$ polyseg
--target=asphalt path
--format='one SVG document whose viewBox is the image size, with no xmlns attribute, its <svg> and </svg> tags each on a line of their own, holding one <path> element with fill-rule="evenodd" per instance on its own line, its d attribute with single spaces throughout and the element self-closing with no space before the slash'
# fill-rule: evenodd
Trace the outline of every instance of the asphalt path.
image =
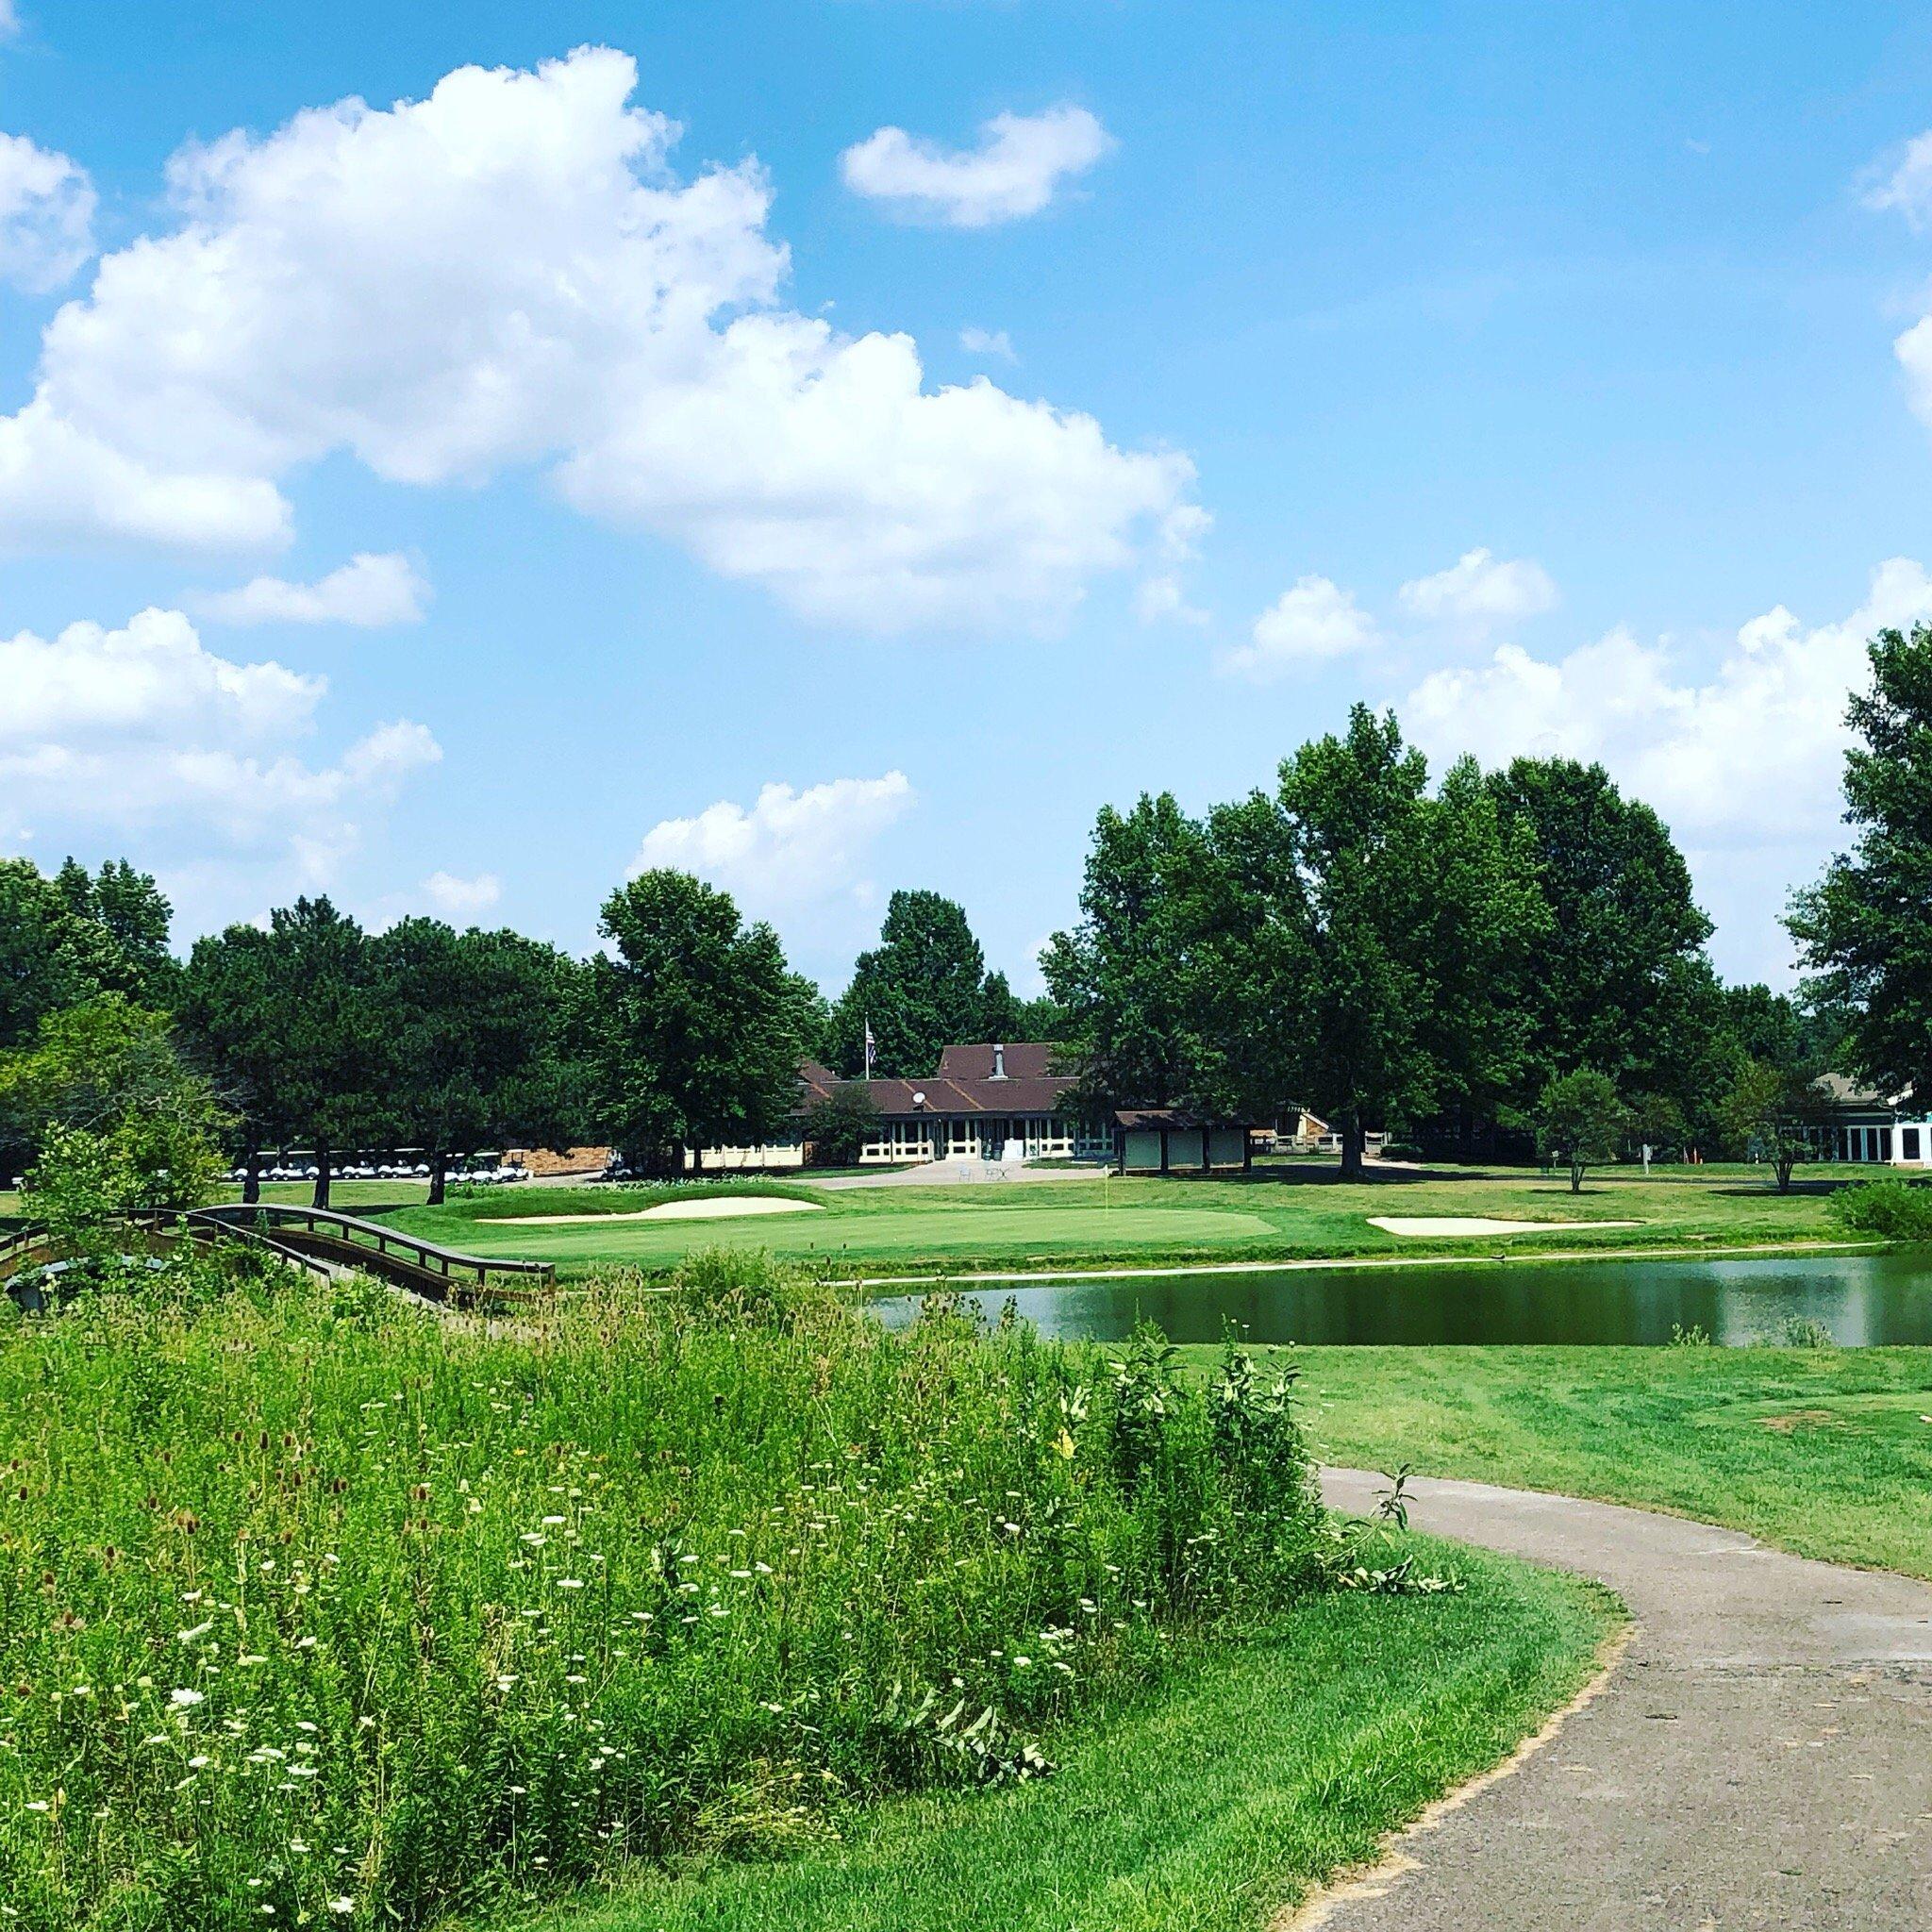
<svg viewBox="0 0 1932 1932">
<path fill-rule="evenodd" d="M 1932 1587 L 1894 1575 L 1833 1566 L 1774 1551 L 1740 1533 L 1616 1506 L 1456 1481 L 1412 1478 L 1412 1526 L 1597 1578 L 1619 1593 L 1636 1620 L 1634 1632 L 1600 1687 L 1504 1775 L 1483 1782 L 1394 1840 L 1384 1864 L 1305 1907 L 1284 1924 L 1342 1932 L 1924 1932 L 1932 1925 Z M 1332 1507 L 1367 1515 L 1387 1480 L 1371 1473 L 1330 1469 L 1322 1483 Z"/>
</svg>

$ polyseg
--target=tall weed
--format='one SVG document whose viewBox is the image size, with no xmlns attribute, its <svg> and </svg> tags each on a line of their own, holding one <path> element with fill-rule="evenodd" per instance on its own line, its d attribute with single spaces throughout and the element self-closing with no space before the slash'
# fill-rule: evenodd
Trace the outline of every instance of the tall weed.
<svg viewBox="0 0 1932 1932">
<path fill-rule="evenodd" d="M 698 1257 L 667 1295 L 623 1274 L 506 1327 L 432 1317 L 388 1297 L 290 1279 L 223 1293 L 77 1295 L 57 1317 L 0 1320 L 0 1894 L 18 1932 L 232 1932 L 267 1925 L 400 1926 L 597 1877 L 631 1858 L 777 1855 L 835 1829 L 841 1807 L 895 1788 L 1038 1774 L 1041 1725 L 1158 1667 L 1176 1634 L 1266 1614 L 1312 1577 L 1320 1511 L 1286 1391 L 1233 1351 L 1211 1389 L 1185 1387 L 1153 1337 L 1139 1338 L 1115 1370 L 1010 1322 L 990 1331 L 944 1302 L 894 1336 L 806 1276 L 739 1257 Z"/>
</svg>

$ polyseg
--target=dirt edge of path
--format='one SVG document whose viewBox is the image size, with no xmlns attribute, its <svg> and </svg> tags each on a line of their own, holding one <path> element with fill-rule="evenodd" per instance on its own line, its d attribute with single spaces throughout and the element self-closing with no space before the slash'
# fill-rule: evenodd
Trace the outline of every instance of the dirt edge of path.
<svg viewBox="0 0 1932 1932">
<path fill-rule="evenodd" d="M 1406 1848 L 1412 1840 L 1438 1828 L 1442 1822 L 1493 1786 L 1514 1774 L 1556 1739 L 1572 1718 L 1591 1704 L 1609 1685 L 1640 1625 L 1626 1614 L 1625 1620 L 1599 1643 L 1596 1672 L 1573 1698 L 1549 1715 L 1503 1759 L 1431 1801 L 1408 1824 L 1398 1826 L 1383 1837 L 1374 1859 L 1339 1873 L 1294 1906 L 1286 1908 L 1270 1921 L 1265 1932 L 1314 1932 L 1345 1905 L 1357 1899 L 1380 1896 L 1417 1864 Z"/>
</svg>

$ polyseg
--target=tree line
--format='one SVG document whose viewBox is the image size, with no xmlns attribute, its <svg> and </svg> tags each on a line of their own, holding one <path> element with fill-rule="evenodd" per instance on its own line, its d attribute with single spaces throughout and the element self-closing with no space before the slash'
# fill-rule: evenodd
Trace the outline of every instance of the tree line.
<svg viewBox="0 0 1932 1932">
<path fill-rule="evenodd" d="M 1100 811 L 1086 861 L 1078 922 L 1050 941 L 1041 964 L 1063 1016 L 1066 1054 L 1093 1107 L 1174 1107 L 1207 1116 L 1268 1123 L 1307 1108 L 1340 1135 L 1344 1174 L 1359 1174 L 1371 1130 L 1465 1158 L 1574 1150 L 1580 1107 L 1597 1123 L 1589 1136 L 1676 1150 L 1734 1141 L 1740 1091 L 1800 1084 L 1829 1050 L 1831 1024 L 1761 985 L 1724 987 L 1704 950 L 1712 926 L 1695 903 L 1688 866 L 1657 813 L 1623 793 L 1601 766 L 1564 758 L 1523 758 L 1488 774 L 1465 758 L 1432 785 L 1423 754 L 1405 743 L 1395 716 L 1356 706 L 1343 731 L 1307 743 L 1281 764 L 1274 787 L 1191 816 L 1167 792 Z M 1560 1111 L 1567 1148 L 1551 1149 L 1551 1119 Z"/>
<path fill-rule="evenodd" d="M 885 1074 L 925 1078 L 954 1041 L 1056 1041 L 1078 1109 L 1160 1107 L 1258 1123 L 1310 1109 L 1340 1133 L 1345 1173 L 1359 1173 L 1370 1131 L 1464 1158 L 1553 1157 L 1581 1167 L 1641 1147 L 1755 1153 L 1787 1181 L 1824 1105 L 1818 1076 L 1833 1064 L 1911 1109 L 1932 1110 L 1932 626 L 1874 638 L 1871 689 L 1853 700 L 1845 798 L 1855 844 L 1793 901 L 1787 920 L 1808 974 L 1797 998 L 1720 980 L 1685 860 L 1657 815 L 1592 763 L 1524 758 L 1494 773 L 1459 759 L 1434 780 L 1392 715 L 1356 706 L 1344 729 L 1301 746 L 1267 788 L 1194 815 L 1165 792 L 1097 814 L 1074 921 L 1043 949 L 1044 996 L 1023 1001 L 988 963 L 960 906 L 931 891 L 900 891 L 837 1001 L 791 970 L 772 926 L 743 917 L 728 893 L 680 872 L 647 871 L 608 895 L 590 959 L 523 936 L 412 917 L 375 933 L 320 896 L 170 951 L 170 908 L 153 879 L 124 860 L 43 874 L 25 858 L 0 859 L 0 1177 L 58 1143 L 69 1167 L 129 1200 L 184 1198 L 218 1145 L 249 1171 L 277 1146 L 312 1149 L 321 1206 L 342 1153 L 383 1145 L 423 1149 L 440 1196 L 445 1159 L 487 1146 L 611 1144 L 636 1165 L 681 1169 L 708 1146 L 766 1144 L 796 1126 L 801 1060 Z M 866 1109 L 850 1094 L 818 1124 L 849 1156 L 864 1134 Z"/>
</svg>

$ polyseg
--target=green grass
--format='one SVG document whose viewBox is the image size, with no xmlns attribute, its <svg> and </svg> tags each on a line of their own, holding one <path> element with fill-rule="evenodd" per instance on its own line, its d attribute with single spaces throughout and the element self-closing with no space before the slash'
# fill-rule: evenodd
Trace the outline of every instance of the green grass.
<svg viewBox="0 0 1932 1932">
<path fill-rule="evenodd" d="M 1632 1220 L 1640 1226 L 1510 1236 L 1512 1252 L 1732 1245 L 1843 1239 L 1827 1216 L 1822 1191 L 1777 1194 L 1745 1174 L 1665 1170 L 1648 1179 L 1618 1171 L 1573 1194 L 1565 1181 L 1520 1172 L 1341 1184 L 1328 1168 L 1307 1166 L 1264 1171 L 1248 1179 L 1131 1178 L 819 1191 L 824 1211 L 811 1215 L 584 1226 L 506 1225 L 498 1217 L 594 1212 L 612 1198 L 605 1190 L 522 1189 L 484 1192 L 396 1214 L 396 1224 L 425 1239 L 481 1254 L 558 1261 L 567 1274 L 608 1260 L 664 1273 L 695 1248 L 751 1246 L 839 1274 L 911 1274 L 936 1270 L 1029 1269 L 1088 1265 L 1492 1252 L 1497 1237 L 1409 1239 L 1369 1225 L 1370 1215 L 1461 1215 L 1559 1221 Z M 743 1184 L 739 1191 L 810 1194 L 809 1184 Z"/>
<path fill-rule="evenodd" d="M 426 1180 L 400 1180 L 334 1181 L 331 1191 L 331 1206 L 335 1210 L 357 1215 L 372 1208 L 392 1208 L 401 1204 L 417 1205 L 426 1200 Z M 308 1206 L 312 1198 L 313 1183 L 304 1182 L 264 1182 L 261 1187 L 261 1200 L 274 1204 Z M 21 1195 L 15 1191 L 0 1190 L 0 1217 L 22 1214 Z M 242 1191 L 239 1186 L 223 1186 L 214 1197 L 220 1202 L 240 1202 Z"/>
<path fill-rule="evenodd" d="M 1530 1348 L 1296 1348 L 1304 1413 L 1315 1448 L 1328 1460 L 1385 1469 L 1409 1461 L 1421 1472 L 1494 1481 L 1659 1508 L 1738 1528 L 1805 1555 L 1932 1577 L 1932 1349 Z M 1187 1357 L 1204 1365 L 1213 1351 L 1187 1349 Z"/>
<path fill-rule="evenodd" d="M 1372 1857 L 1378 1838 L 1442 1790 L 1494 1762 L 1583 1683 L 1616 1612 L 1604 1594 L 1577 1579 L 1416 1541 L 1422 1561 L 1462 1576 L 1467 1593 L 1425 1598 L 1319 1597 L 1295 1607 L 1270 1637 L 1191 1659 L 1158 1690 L 1079 1727 L 1052 1780 L 981 1794 L 941 1793 L 886 1805 L 848 1822 L 840 1839 L 783 1866 L 717 1868 L 629 1890 L 600 1908 L 568 1910 L 539 1921 L 540 1932 L 950 1932 L 971 1924 L 1032 1932 L 1254 1932 L 1326 1874 Z"/>
<path fill-rule="evenodd" d="M 1191 1646 L 1244 1637 L 1322 1582 L 1323 1526 L 1294 1419 L 1266 1384 L 1208 1396 L 1149 1356 L 1119 1385 L 1091 1356 L 940 1313 L 893 1337 L 819 1287 L 758 1262 L 698 1264 L 680 1294 L 649 1296 L 622 1281 L 498 1331 L 405 1307 L 375 1286 L 275 1275 L 232 1284 L 205 1250 L 133 1276 L 139 1294 L 86 1289 L 54 1318 L 0 1317 L 0 1921 L 15 1932 L 238 1932 L 261 1923 L 405 1926 L 703 1851 L 771 1855 L 818 1841 L 834 1812 L 1023 1764 L 1029 1741 L 1160 1677 Z"/>
</svg>

